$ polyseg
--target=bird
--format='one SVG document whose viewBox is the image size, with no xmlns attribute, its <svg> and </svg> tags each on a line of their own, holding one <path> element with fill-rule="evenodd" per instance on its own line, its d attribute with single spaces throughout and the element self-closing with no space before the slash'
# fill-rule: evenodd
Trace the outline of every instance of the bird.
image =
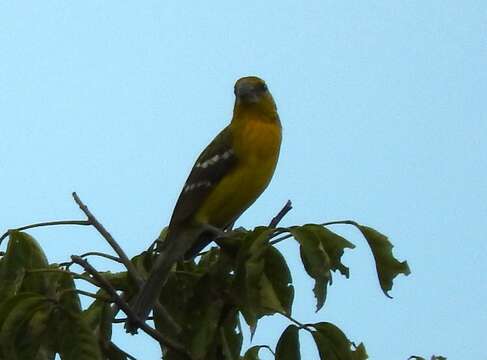
<svg viewBox="0 0 487 360">
<path fill-rule="evenodd" d="M 256 76 L 246 76 L 237 80 L 234 87 L 235 102 L 231 121 L 211 142 L 198 157 L 183 187 L 172 214 L 165 238 L 159 248 L 159 252 L 149 276 L 131 304 L 132 310 L 139 320 L 145 321 L 157 301 L 163 286 L 174 264 L 181 260 L 195 257 L 199 252 L 227 229 L 251 206 L 267 187 L 275 171 L 279 156 L 282 138 L 282 128 L 276 105 L 265 81 Z M 138 325 L 128 321 L 126 325 L 127 332 L 136 333 Z"/>
</svg>

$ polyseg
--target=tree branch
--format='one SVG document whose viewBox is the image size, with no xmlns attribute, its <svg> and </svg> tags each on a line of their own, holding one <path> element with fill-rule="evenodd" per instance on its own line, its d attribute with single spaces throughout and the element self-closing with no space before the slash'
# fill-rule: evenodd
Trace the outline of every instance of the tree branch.
<svg viewBox="0 0 487 360">
<path fill-rule="evenodd" d="M 183 353 L 189 355 L 185 347 L 176 341 L 162 334 L 148 325 L 137 316 L 126 302 L 120 297 L 116 291 L 108 281 L 93 267 L 85 260 L 79 256 L 72 255 L 71 259 L 74 263 L 78 264 L 98 282 L 101 288 L 107 292 L 118 306 L 127 316 L 131 321 L 135 323 L 147 334 L 157 341 L 163 344 L 167 347 Z"/>
<path fill-rule="evenodd" d="M 77 225 L 88 226 L 92 224 L 89 221 L 85 220 L 61 220 L 63 221 L 58 221 L 44 222 L 32 224 L 13 229 L 10 229 L 6 232 L 0 237 L 0 245 L 7 236 L 8 238 L 10 231 L 16 230 L 14 231 L 20 231 L 29 229 L 33 228 L 50 226 L 65 225 Z"/>
<path fill-rule="evenodd" d="M 117 318 L 112 321 L 114 323 L 124 323 L 129 319 L 127 318 Z M 145 320 L 154 320 L 154 318 L 153 317 L 149 317 Z"/>
<path fill-rule="evenodd" d="M 352 220 L 339 220 L 337 221 L 332 221 L 319 224 L 319 225 L 323 226 L 336 225 L 341 224 L 348 225 L 352 225 L 358 228 L 360 225 L 356 222 Z M 269 242 L 270 245 L 274 245 L 293 236 L 292 234 L 287 234 L 280 237 Z M 273 236 L 281 234 L 287 231 L 284 229 L 281 231 L 279 231 L 273 234 Z"/>
<path fill-rule="evenodd" d="M 137 289 L 141 288 L 144 282 L 135 267 L 126 254 L 110 233 L 106 229 L 96 218 L 78 196 L 76 192 L 73 192 L 72 195 L 75 201 L 86 216 L 87 216 L 88 220 L 109 244 L 117 254 L 121 263 L 124 265 L 127 270 L 128 274 L 132 279 L 136 285 Z M 156 308 L 165 319 L 177 332 L 181 332 L 181 328 L 164 307 L 158 302 L 156 304 Z"/>
<path fill-rule="evenodd" d="M 285 317 L 296 325 L 299 327 L 297 328 L 308 330 L 306 331 L 312 332 L 312 330 L 308 324 L 304 324 L 295 319 L 289 315 L 283 312 L 276 312 L 284 317 Z"/>
<path fill-rule="evenodd" d="M 287 234 L 279 238 L 273 240 L 269 242 L 270 245 L 274 245 L 293 236 L 292 234 Z"/>
<path fill-rule="evenodd" d="M 111 340 L 109 343 L 111 347 L 122 353 L 128 359 L 133 360 L 137 360 L 136 358 L 120 348 L 114 343 Z"/>
<path fill-rule="evenodd" d="M 46 268 L 42 269 L 30 269 L 26 270 L 26 273 L 57 273 L 63 273 L 71 275 L 74 279 L 77 279 L 86 281 L 96 287 L 99 287 L 99 285 L 96 281 L 89 277 L 73 272 L 61 269 L 50 268 Z"/>
<path fill-rule="evenodd" d="M 123 264 L 120 258 L 105 253 L 97 252 L 89 252 L 79 255 L 80 257 L 84 258 L 90 256 L 97 256 L 101 257 Z M 59 264 L 59 266 L 63 266 L 67 268 L 68 268 L 73 264 L 72 260 L 71 262 L 64 262 Z"/>
<path fill-rule="evenodd" d="M 123 263 L 120 258 L 107 254 L 99 252 L 88 252 L 81 255 L 79 256 L 83 258 L 90 256 L 97 256 L 112 260 L 113 261 L 123 264 Z"/>
<path fill-rule="evenodd" d="M 72 292 L 92 298 L 98 300 L 106 301 L 110 301 L 111 299 L 111 297 L 106 296 L 102 295 L 98 295 L 90 292 L 78 289 L 65 289 L 60 292 L 60 294 L 62 294 Z"/>
<path fill-rule="evenodd" d="M 106 229 L 96 218 L 75 192 L 73 192 L 72 195 L 75 201 L 86 216 L 87 216 L 88 220 L 109 244 L 117 254 L 123 264 L 126 268 L 130 277 L 140 286 L 143 282 L 142 278 L 140 277 L 133 264 L 120 246 Z"/>
<path fill-rule="evenodd" d="M 275 228 L 284 217 L 292 208 L 292 203 L 289 199 L 278 213 L 271 221 L 268 227 Z"/>
</svg>

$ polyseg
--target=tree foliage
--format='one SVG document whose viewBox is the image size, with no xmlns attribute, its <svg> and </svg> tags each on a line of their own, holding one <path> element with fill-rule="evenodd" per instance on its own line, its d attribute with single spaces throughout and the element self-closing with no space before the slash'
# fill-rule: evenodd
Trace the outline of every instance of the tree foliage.
<svg viewBox="0 0 487 360">
<path fill-rule="evenodd" d="M 392 245 L 386 236 L 375 230 L 352 221 L 286 227 L 260 226 L 249 230 L 240 228 L 232 231 L 219 242 L 220 247 L 213 247 L 192 260 L 182 261 L 175 265 L 163 289 L 153 316 L 155 327 L 143 330 L 160 342 L 162 358 L 166 360 L 256 360 L 262 351 L 271 351 L 278 360 L 300 360 L 299 333 L 305 331 L 312 335 L 321 360 L 359 360 L 367 358 L 365 346 L 351 341 L 336 325 L 326 322 L 303 324 L 292 317 L 293 301 L 295 296 L 292 275 L 285 257 L 278 248 L 280 242 L 295 240 L 305 271 L 314 282 L 313 292 L 316 302 L 316 312 L 324 306 L 333 272 L 349 277 L 349 268 L 341 262 L 345 249 L 352 249 L 356 246 L 330 229 L 328 225 L 345 224 L 355 226 L 365 238 L 372 251 L 380 285 L 386 296 L 392 287 L 394 278 L 399 274 L 409 275 L 408 263 L 398 261 L 392 254 Z M 72 257 L 73 261 L 62 264 L 50 264 L 39 243 L 26 232 L 9 231 L 7 247 L 0 260 L 0 359 L 19 359 L 52 360 L 58 353 L 63 360 L 129 359 L 133 358 L 112 342 L 111 334 L 122 304 L 129 304 L 139 285 L 128 271 L 117 272 L 91 270 L 85 265 L 81 272 L 73 272 L 74 265 L 88 264 L 80 261 L 81 257 Z M 262 316 L 285 316 L 290 323 L 283 331 L 274 350 L 265 344 L 242 349 L 244 334 L 241 327 L 246 324 L 253 335 Z M 157 247 L 152 245 L 149 250 L 131 258 L 131 263 L 141 278 L 147 278 L 157 253 Z M 98 288 L 96 294 L 81 290 L 81 281 L 87 281 Z M 82 309 L 80 296 L 86 296 L 92 304 Z M 120 258 L 110 257 L 120 263 Z"/>
</svg>

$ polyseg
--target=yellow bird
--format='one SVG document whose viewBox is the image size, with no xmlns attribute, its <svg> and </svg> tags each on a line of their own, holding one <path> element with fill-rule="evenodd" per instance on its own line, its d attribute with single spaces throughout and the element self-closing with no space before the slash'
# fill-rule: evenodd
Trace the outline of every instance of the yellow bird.
<svg viewBox="0 0 487 360">
<path fill-rule="evenodd" d="M 232 120 L 229 125 L 222 130 L 198 157 L 182 190 L 173 212 L 166 237 L 160 249 L 160 253 L 148 279 L 133 303 L 133 310 L 141 320 L 145 320 L 154 306 L 173 265 L 184 257 L 193 257 L 223 231 L 234 223 L 237 218 L 258 198 L 268 185 L 273 175 L 278 159 L 282 136 L 281 125 L 274 100 L 263 80 L 254 76 L 238 79 L 234 88 L 235 102 Z M 127 324 L 128 331 L 134 332 L 137 326 L 133 324 Z"/>
</svg>

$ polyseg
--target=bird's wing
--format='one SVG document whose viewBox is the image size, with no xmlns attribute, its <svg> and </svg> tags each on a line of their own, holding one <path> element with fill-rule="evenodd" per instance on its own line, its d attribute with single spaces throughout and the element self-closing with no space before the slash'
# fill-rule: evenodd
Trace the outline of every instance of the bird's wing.
<svg viewBox="0 0 487 360">
<path fill-rule="evenodd" d="M 148 279 L 133 302 L 132 309 L 141 319 L 146 319 L 159 296 L 161 284 L 165 282 L 172 266 L 178 260 L 190 249 L 199 249 L 207 243 L 208 239 L 204 238 L 203 243 L 199 242 L 195 245 L 194 241 L 200 237 L 202 230 L 191 226 L 186 226 L 185 221 L 189 220 L 197 211 L 215 186 L 227 174 L 233 169 L 237 161 L 232 146 L 231 129 L 227 127 L 219 133 L 198 158 L 185 184 L 177 202 L 170 222 L 168 236 L 161 246 L 161 252 L 158 256 Z M 125 323 L 127 331 L 132 332 L 136 331 L 138 325 L 129 320 Z"/>
<path fill-rule="evenodd" d="M 225 175 L 232 171 L 236 164 L 237 160 L 232 145 L 232 137 L 230 128 L 228 126 L 220 132 L 199 156 L 194 165 L 178 199 L 171 218 L 170 227 L 180 224 L 191 218 L 197 211 L 214 188 Z"/>
</svg>

